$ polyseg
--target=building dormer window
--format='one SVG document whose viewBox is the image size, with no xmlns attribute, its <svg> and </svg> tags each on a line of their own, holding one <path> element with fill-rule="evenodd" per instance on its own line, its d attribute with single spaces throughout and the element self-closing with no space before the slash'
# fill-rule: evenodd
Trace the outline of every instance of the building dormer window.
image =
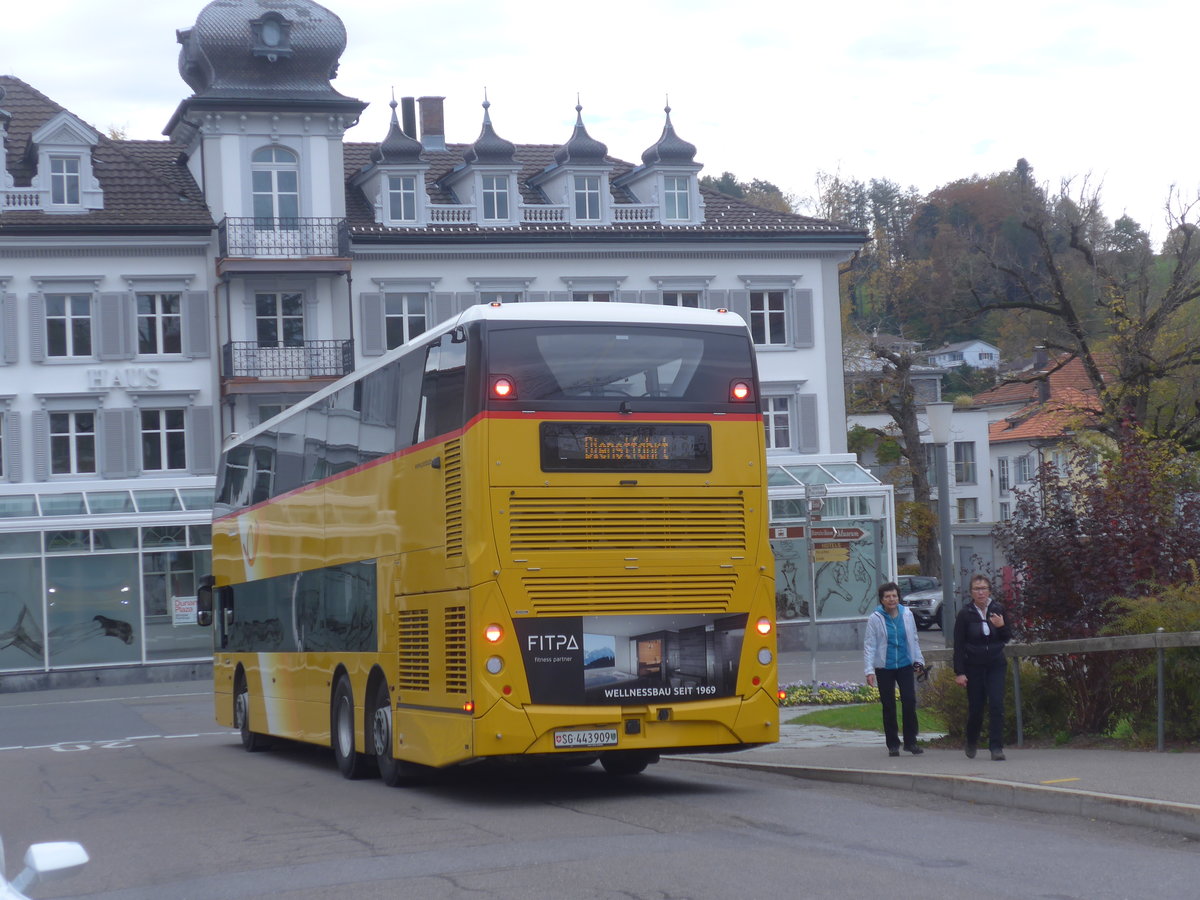
<svg viewBox="0 0 1200 900">
<path fill-rule="evenodd" d="M 483 219 L 486 221 L 506 221 L 510 219 L 509 204 L 509 180 L 507 175 L 482 175 L 482 203 Z"/>
<path fill-rule="evenodd" d="M 601 195 L 601 177 L 597 175 L 574 175 L 574 207 L 576 221 L 598 221 L 602 218 Z"/>
<path fill-rule="evenodd" d="M 670 221 L 686 221 L 691 219 L 691 206 L 690 202 L 691 188 L 691 178 L 687 176 L 668 175 L 663 178 L 664 219 Z"/>
<path fill-rule="evenodd" d="M 51 170 L 51 204 L 57 206 L 78 206 L 80 202 L 80 159 L 76 156 L 52 156 L 50 160 Z"/>
<path fill-rule="evenodd" d="M 290 57 L 293 52 L 290 46 L 290 22 L 275 12 L 269 12 L 261 18 L 250 22 L 254 44 L 252 51 L 255 56 L 264 57 L 270 62 L 275 62 L 282 57 Z"/>
<path fill-rule="evenodd" d="M 418 212 L 417 207 L 417 178 L 412 175 L 386 175 L 387 189 L 388 217 L 392 223 L 413 223 L 417 221 Z"/>
</svg>

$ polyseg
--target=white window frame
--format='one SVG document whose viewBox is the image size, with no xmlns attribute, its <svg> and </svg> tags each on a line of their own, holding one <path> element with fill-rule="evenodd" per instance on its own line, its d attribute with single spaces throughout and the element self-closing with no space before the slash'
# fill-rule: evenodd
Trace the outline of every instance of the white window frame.
<svg viewBox="0 0 1200 900">
<path fill-rule="evenodd" d="M 82 161 L 78 155 L 53 154 L 49 157 L 50 167 L 50 206 L 76 208 L 81 207 L 82 189 Z"/>
<path fill-rule="evenodd" d="M 614 302 L 615 298 L 613 291 L 572 291 L 570 299 L 574 302 Z"/>
<path fill-rule="evenodd" d="M 389 173 L 383 177 L 386 183 L 384 209 L 387 224 L 403 224 L 410 225 L 418 223 L 420 215 L 418 188 L 419 179 L 415 173 Z M 400 215 L 395 215 L 398 203 Z"/>
<path fill-rule="evenodd" d="M 1025 453 L 1016 458 L 1014 475 L 1016 484 L 1029 484 L 1033 479 L 1034 466 L 1032 464 L 1033 457 L 1031 453 Z"/>
<path fill-rule="evenodd" d="M 167 407 L 163 408 L 143 408 L 138 410 L 137 426 L 140 442 L 139 460 L 143 472 L 160 473 L 188 471 L 187 447 L 187 426 L 188 411 L 187 407 Z M 156 444 L 159 458 L 163 465 L 155 467 L 147 464 L 148 441 Z M 172 438 L 180 442 L 182 458 L 179 465 L 171 465 Z M 157 420 L 151 428 L 147 427 L 147 416 L 152 416 Z M 178 413 L 178 422 L 172 425 L 168 420 Z"/>
<path fill-rule="evenodd" d="M 408 342 L 428 330 L 431 324 L 431 296 L 429 292 L 407 291 L 384 291 L 383 296 L 384 336 L 385 349 L 389 350 Z M 402 339 L 400 343 L 392 344 L 391 339 L 391 330 L 388 325 L 393 322 L 398 323 Z M 418 302 L 422 305 L 420 312 L 415 312 L 411 307 Z M 421 321 L 421 328 L 414 330 L 414 322 L 418 317 Z"/>
<path fill-rule="evenodd" d="M 273 348 L 304 347 L 308 341 L 305 310 L 307 297 L 305 292 L 301 290 L 275 289 L 254 289 L 251 299 L 251 308 L 253 315 L 253 331 L 255 344 L 264 349 L 271 348 L 270 344 L 264 344 L 260 336 L 259 329 L 259 321 L 273 321 L 276 327 L 276 340 Z M 284 325 L 291 320 L 299 320 L 301 336 L 299 344 L 290 344 L 286 342 Z M 285 295 L 292 295 L 299 298 L 300 310 L 298 314 L 285 314 L 283 303 Z M 269 296 L 274 298 L 274 312 L 270 316 L 259 314 L 259 298 Z"/>
<path fill-rule="evenodd" d="M 755 346 L 768 347 L 791 347 L 789 320 L 789 290 L 777 288 L 751 288 L 749 292 L 749 325 Z M 756 297 L 759 301 L 762 308 L 755 310 Z M 774 327 L 776 323 L 780 324 L 778 330 Z M 778 307 L 774 306 L 777 299 Z"/>
<path fill-rule="evenodd" d="M 51 476 L 66 475 L 95 475 L 99 472 L 98 446 L 99 419 L 98 410 L 48 410 L 48 442 L 49 452 L 48 469 Z M 65 439 L 68 448 L 69 466 L 67 470 L 55 470 L 55 451 L 56 443 L 61 445 Z M 80 469 L 81 446 L 90 439 L 91 446 L 92 469 Z M 80 428 L 79 416 L 91 416 L 91 430 L 87 431 Z M 65 423 L 65 430 L 55 431 L 56 423 L 60 430 Z"/>
<path fill-rule="evenodd" d="M 662 295 L 662 304 L 681 307 L 696 308 L 704 308 L 704 290 L 663 290 Z M 691 300 L 695 302 L 685 302 Z"/>
<path fill-rule="evenodd" d="M 485 173 L 480 175 L 480 213 L 481 221 L 487 223 L 509 223 L 512 217 L 511 190 L 510 177 L 506 174 L 497 174 Z"/>
<path fill-rule="evenodd" d="M 977 497 L 958 497 L 956 500 L 956 513 L 957 521 L 961 523 L 977 523 L 979 520 L 979 502 Z"/>
<path fill-rule="evenodd" d="M 691 176 L 685 175 L 663 175 L 663 221 L 691 221 Z"/>
<path fill-rule="evenodd" d="M 968 441 L 954 442 L 954 468 L 956 484 L 977 484 L 977 471 L 974 442 Z"/>
<path fill-rule="evenodd" d="M 1006 501 L 999 503 L 999 521 L 1004 522 L 1011 520 L 1011 504 Z"/>
<path fill-rule="evenodd" d="M 137 352 L 139 356 L 181 356 L 183 352 L 183 296 L 181 292 L 163 291 L 159 292 L 139 291 L 135 295 L 137 322 Z M 169 332 L 168 327 L 173 321 L 174 327 L 174 340 L 178 345 L 177 349 L 167 349 L 166 345 Z M 153 349 L 143 349 L 143 337 L 144 333 L 153 338 Z M 149 312 L 143 312 L 143 300 L 149 300 L 151 308 Z M 163 308 L 173 299 L 174 311 Z"/>
<path fill-rule="evenodd" d="M 605 186 L 605 178 L 602 174 L 578 173 L 572 175 L 571 188 L 571 207 L 574 221 L 580 223 L 601 223 L 604 219 L 604 210 L 603 193 Z"/>
<path fill-rule="evenodd" d="M 997 457 L 997 474 L 998 494 L 1003 495 L 1008 494 L 1011 488 L 1009 461 L 1009 457 Z"/>
<path fill-rule="evenodd" d="M 269 145 L 255 149 L 251 155 L 251 213 L 255 221 L 255 226 L 261 230 L 285 229 L 292 230 L 298 228 L 302 214 L 300 156 L 298 152 L 289 147 Z M 284 174 L 290 174 L 295 176 L 295 186 L 294 190 L 281 185 L 279 177 Z M 258 198 L 265 198 L 271 207 L 271 216 L 260 215 Z M 256 175 L 268 175 L 270 186 L 269 190 L 264 189 Z M 283 207 L 294 203 L 294 212 Z M 267 153 L 271 159 L 264 158 Z"/>
<path fill-rule="evenodd" d="M 94 294 L 90 292 L 62 291 L 44 292 L 46 358 L 56 360 L 93 358 L 95 351 L 95 337 L 93 333 L 94 317 Z M 86 352 L 78 352 L 74 335 L 74 324 L 85 319 L 87 324 L 87 345 Z M 58 324 L 63 330 L 63 341 L 66 352 L 60 354 L 52 352 L 51 341 L 52 324 Z M 52 299 L 63 299 L 63 311 L 60 315 L 52 313 L 50 308 Z M 76 300 L 82 301 L 86 308 L 86 316 L 79 313 L 74 309 Z"/>
<path fill-rule="evenodd" d="M 764 430 L 767 450 L 791 451 L 795 448 L 796 426 L 793 396 L 788 394 L 762 396 Z M 783 434 L 779 434 L 782 428 Z"/>
</svg>

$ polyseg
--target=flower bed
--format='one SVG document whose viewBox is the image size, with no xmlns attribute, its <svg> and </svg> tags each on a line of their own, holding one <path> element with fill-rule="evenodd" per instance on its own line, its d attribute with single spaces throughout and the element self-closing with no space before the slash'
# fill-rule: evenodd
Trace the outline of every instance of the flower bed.
<svg viewBox="0 0 1200 900">
<path fill-rule="evenodd" d="M 821 705 L 850 704 L 877 701 L 879 697 L 878 689 L 864 684 L 819 682 L 815 683 L 794 683 L 781 685 L 781 690 L 785 693 L 779 705 L 786 707 L 805 705 Z"/>
</svg>

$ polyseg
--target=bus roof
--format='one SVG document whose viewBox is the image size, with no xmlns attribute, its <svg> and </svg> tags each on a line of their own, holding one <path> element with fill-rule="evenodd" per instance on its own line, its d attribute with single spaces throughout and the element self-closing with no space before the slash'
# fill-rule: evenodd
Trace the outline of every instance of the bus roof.
<svg viewBox="0 0 1200 900">
<path fill-rule="evenodd" d="M 294 416 L 321 399 L 335 393 L 350 383 L 389 363 L 392 359 L 426 343 L 464 323 L 481 320 L 503 322 L 561 322 L 565 324 L 580 322 L 618 322 L 622 324 L 731 327 L 748 330 L 744 319 L 733 311 L 702 309 L 653 304 L 610 302 L 528 302 L 524 303 L 483 303 L 474 305 L 407 342 L 324 387 L 268 420 L 243 433 L 227 436 L 222 443 L 221 453 L 272 427 L 277 421 Z"/>
</svg>

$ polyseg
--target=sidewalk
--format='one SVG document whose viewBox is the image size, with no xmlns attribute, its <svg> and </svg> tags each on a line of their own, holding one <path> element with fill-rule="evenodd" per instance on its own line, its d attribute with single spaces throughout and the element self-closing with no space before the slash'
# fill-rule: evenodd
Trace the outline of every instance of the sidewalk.
<svg viewBox="0 0 1200 900">
<path fill-rule="evenodd" d="M 881 734 L 837 730 L 815 725 L 783 724 L 779 744 L 727 754 L 685 757 L 716 765 L 766 770 L 795 777 L 926 792 L 957 800 L 998 805 L 1048 813 L 1072 815 L 1154 829 L 1200 839 L 1200 753 L 1168 753 L 1059 748 L 1043 749 L 1005 748 L 1006 761 L 993 762 L 987 749 L 982 747 L 975 759 L 967 759 L 963 751 L 925 747 L 922 756 L 889 757 Z"/>
</svg>

